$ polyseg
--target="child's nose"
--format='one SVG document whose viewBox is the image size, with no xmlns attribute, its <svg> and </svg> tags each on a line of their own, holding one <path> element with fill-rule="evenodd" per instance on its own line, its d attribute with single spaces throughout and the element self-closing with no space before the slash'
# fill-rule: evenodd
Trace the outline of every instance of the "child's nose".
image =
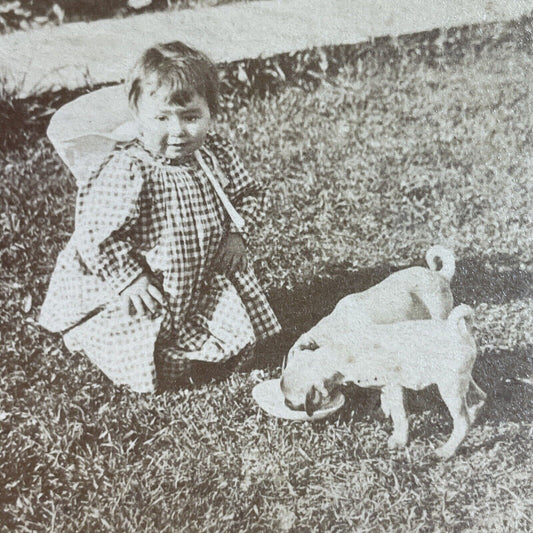
<svg viewBox="0 0 533 533">
<path fill-rule="evenodd" d="M 169 134 L 173 136 L 180 136 L 183 132 L 183 125 L 180 119 L 176 117 L 174 117 L 170 119 L 169 124 Z"/>
</svg>

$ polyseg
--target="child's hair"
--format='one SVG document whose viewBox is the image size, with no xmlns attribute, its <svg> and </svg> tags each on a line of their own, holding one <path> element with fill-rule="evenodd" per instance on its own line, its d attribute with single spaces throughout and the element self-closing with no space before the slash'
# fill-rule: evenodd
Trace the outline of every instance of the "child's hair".
<svg viewBox="0 0 533 533">
<path fill-rule="evenodd" d="M 147 49 L 138 60 L 131 71 L 127 83 L 128 98 L 130 107 L 136 111 L 139 100 L 144 90 L 155 91 L 163 87 L 168 90 L 168 101 L 180 105 L 187 104 L 197 94 L 205 98 L 212 116 L 215 116 L 218 108 L 218 74 L 216 66 L 205 54 L 186 45 L 179 41 L 166 44 L 159 44 Z"/>
</svg>

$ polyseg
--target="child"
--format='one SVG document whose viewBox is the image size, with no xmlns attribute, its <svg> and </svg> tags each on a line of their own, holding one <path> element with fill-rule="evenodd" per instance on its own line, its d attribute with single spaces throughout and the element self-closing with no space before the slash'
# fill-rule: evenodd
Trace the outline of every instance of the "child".
<svg viewBox="0 0 533 533">
<path fill-rule="evenodd" d="M 264 194 L 258 184 L 249 177 L 234 149 L 226 140 L 208 131 L 217 111 L 218 88 L 216 67 L 205 55 L 179 42 L 148 48 L 134 67 L 127 86 L 130 106 L 138 126 L 139 136 L 130 143 L 119 143 L 101 166 L 79 190 L 74 233 L 65 250 L 60 254 L 41 313 L 41 324 L 52 331 L 61 331 L 68 349 L 82 351 L 117 384 L 127 384 L 135 391 L 146 392 L 176 384 L 189 374 L 196 362 L 215 364 L 250 351 L 256 342 L 279 332 L 280 327 L 247 260 L 245 238 L 264 215 Z"/>
</svg>

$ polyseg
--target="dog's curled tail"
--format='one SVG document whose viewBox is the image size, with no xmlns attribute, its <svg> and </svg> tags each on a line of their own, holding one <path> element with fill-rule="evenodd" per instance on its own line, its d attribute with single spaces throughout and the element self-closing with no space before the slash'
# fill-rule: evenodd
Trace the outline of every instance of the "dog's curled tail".
<svg viewBox="0 0 533 533">
<path fill-rule="evenodd" d="M 450 282 L 454 274 L 456 265 L 454 255 L 452 251 L 440 245 L 434 245 L 426 253 L 426 261 L 430 269 L 437 272 Z M 439 270 L 439 261 L 441 265 Z"/>
<path fill-rule="evenodd" d="M 474 312 L 472 308 L 465 304 L 460 304 L 453 309 L 450 313 L 447 320 L 450 325 L 457 328 L 465 338 L 471 336 L 471 324 L 466 322 L 466 320 L 472 317 Z"/>
</svg>

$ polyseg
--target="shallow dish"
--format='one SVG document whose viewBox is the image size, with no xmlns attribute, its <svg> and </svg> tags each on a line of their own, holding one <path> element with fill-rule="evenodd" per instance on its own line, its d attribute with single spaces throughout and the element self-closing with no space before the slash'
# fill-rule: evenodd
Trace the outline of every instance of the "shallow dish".
<svg viewBox="0 0 533 533">
<path fill-rule="evenodd" d="M 325 418 L 337 411 L 344 405 L 345 399 L 344 395 L 340 394 L 333 399 L 331 404 L 326 408 L 316 411 L 312 416 L 308 416 L 305 411 L 292 410 L 284 404 L 284 397 L 280 387 L 280 379 L 273 379 L 262 382 L 255 386 L 252 392 L 253 397 L 260 407 L 269 414 L 277 417 L 289 420 L 314 421 Z"/>
</svg>

